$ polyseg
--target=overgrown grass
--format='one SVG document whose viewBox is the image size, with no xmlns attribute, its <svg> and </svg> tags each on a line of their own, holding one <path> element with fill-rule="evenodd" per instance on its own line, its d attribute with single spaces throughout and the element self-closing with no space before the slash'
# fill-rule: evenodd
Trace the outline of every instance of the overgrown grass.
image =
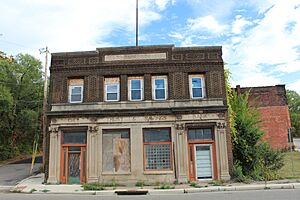
<svg viewBox="0 0 300 200">
<path fill-rule="evenodd" d="M 284 159 L 284 163 L 285 163 L 281 170 L 279 170 L 279 174 L 278 174 L 280 178 L 285 179 L 292 179 L 292 178 L 300 179 L 300 152 L 293 152 L 294 161 L 294 165 L 295 175 L 293 178 L 292 174 L 292 164 L 290 152 L 285 152 Z"/>
</svg>

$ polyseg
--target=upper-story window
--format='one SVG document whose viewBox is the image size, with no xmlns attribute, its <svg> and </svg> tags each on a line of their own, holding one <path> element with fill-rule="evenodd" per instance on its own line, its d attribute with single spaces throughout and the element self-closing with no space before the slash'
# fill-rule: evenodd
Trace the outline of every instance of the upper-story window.
<svg viewBox="0 0 300 200">
<path fill-rule="evenodd" d="M 134 101 L 138 101 L 143 100 L 143 77 L 129 77 L 128 79 L 129 83 L 128 88 L 129 88 L 128 92 L 129 100 Z"/>
<path fill-rule="evenodd" d="M 120 97 L 120 82 L 119 78 L 105 78 L 105 101 L 119 101 Z"/>
<path fill-rule="evenodd" d="M 72 103 L 79 103 L 83 102 L 83 79 L 69 79 L 69 102 Z"/>
<path fill-rule="evenodd" d="M 153 95 L 153 99 L 156 100 L 166 100 L 167 98 L 167 76 L 153 76 L 152 79 L 152 86 L 153 90 L 152 91 Z"/>
<path fill-rule="evenodd" d="M 192 99 L 203 98 L 205 97 L 205 86 L 204 75 L 190 75 L 189 78 L 190 91 L 190 95 Z"/>
</svg>

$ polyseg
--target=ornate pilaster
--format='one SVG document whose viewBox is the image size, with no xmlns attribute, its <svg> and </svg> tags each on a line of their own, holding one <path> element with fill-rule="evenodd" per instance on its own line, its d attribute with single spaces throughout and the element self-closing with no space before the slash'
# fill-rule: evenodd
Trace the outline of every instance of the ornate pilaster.
<svg viewBox="0 0 300 200">
<path fill-rule="evenodd" d="M 226 123 L 224 122 L 218 122 L 217 125 L 217 129 L 218 145 L 220 168 L 220 178 L 224 180 L 228 180 L 230 179 L 228 163 L 228 155 L 226 137 Z"/>
<path fill-rule="evenodd" d="M 93 125 L 88 127 L 87 140 L 87 169 L 88 169 L 87 173 L 87 177 L 89 181 L 96 181 L 98 177 L 98 163 L 99 151 L 98 146 L 100 149 L 98 142 L 98 134 L 99 129 L 98 126 Z"/>
<path fill-rule="evenodd" d="M 49 127 L 50 136 L 49 155 L 49 175 L 48 182 L 51 183 L 57 183 L 59 182 L 60 164 L 60 134 L 58 126 L 53 126 Z"/>
<path fill-rule="evenodd" d="M 181 182 L 186 182 L 188 177 L 187 162 L 187 146 L 185 130 L 185 124 L 179 121 L 175 123 L 175 130 L 176 140 L 175 144 L 177 160 L 175 157 L 176 164 L 178 181 Z M 175 117 L 178 119 L 178 116 Z"/>
</svg>

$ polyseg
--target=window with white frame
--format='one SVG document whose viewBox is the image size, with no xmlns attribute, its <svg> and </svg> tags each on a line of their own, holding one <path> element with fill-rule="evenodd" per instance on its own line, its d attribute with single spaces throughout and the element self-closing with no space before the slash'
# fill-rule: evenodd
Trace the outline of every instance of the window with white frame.
<svg viewBox="0 0 300 200">
<path fill-rule="evenodd" d="M 153 99 L 156 100 L 166 100 L 167 98 L 167 76 L 153 76 L 152 79 L 152 86 L 153 90 L 152 91 L 153 95 Z"/>
<path fill-rule="evenodd" d="M 119 78 L 105 78 L 105 101 L 119 101 L 120 93 L 120 83 Z"/>
<path fill-rule="evenodd" d="M 192 99 L 203 98 L 205 97 L 205 93 L 204 86 L 205 82 L 204 79 L 204 75 L 190 75 L 189 78 L 190 91 L 190 95 Z"/>
<path fill-rule="evenodd" d="M 83 79 L 70 79 L 69 82 L 69 102 L 72 103 L 79 103 L 83 102 Z"/>
<path fill-rule="evenodd" d="M 129 100 L 134 101 L 144 100 L 143 99 L 143 78 L 141 77 L 129 77 L 128 79 L 129 83 L 128 87 L 129 89 L 128 93 L 129 91 L 128 97 L 129 95 Z"/>
</svg>

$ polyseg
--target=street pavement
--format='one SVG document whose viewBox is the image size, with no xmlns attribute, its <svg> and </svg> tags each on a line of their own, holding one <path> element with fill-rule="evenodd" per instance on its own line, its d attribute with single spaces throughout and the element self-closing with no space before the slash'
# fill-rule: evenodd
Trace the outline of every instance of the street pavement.
<svg viewBox="0 0 300 200">
<path fill-rule="evenodd" d="M 227 200 L 300 200 L 300 189 L 283 189 L 281 190 L 277 190 L 243 191 L 221 192 L 198 193 L 196 194 L 168 194 L 152 195 L 130 196 L 100 196 L 102 197 L 91 195 L 70 195 L 36 194 L 28 194 L 10 193 L 6 193 L 0 194 L 0 200 L 13 200 L 17 199 L 28 200 L 61 200 L 59 199 L 70 200 L 78 199 L 85 200 L 99 200 L 97 199 L 106 200 L 160 200 L 162 199 L 167 200 L 196 200 L 200 199 L 211 200 L 216 200 L 220 199 Z"/>
<path fill-rule="evenodd" d="M 293 140 L 295 145 L 295 149 L 296 151 L 300 151 L 300 138 L 294 138 Z"/>
<path fill-rule="evenodd" d="M 15 164 L 9 164 L 1 166 L 0 167 L 0 186 L 14 186 L 19 182 L 24 179 L 30 176 L 31 160 L 32 159 L 28 159 L 20 161 L 13 163 Z M 39 172 L 38 171 L 42 164 L 40 163 L 36 163 L 34 166 L 33 173 Z M 39 159 L 38 162 L 40 162 Z"/>
</svg>

